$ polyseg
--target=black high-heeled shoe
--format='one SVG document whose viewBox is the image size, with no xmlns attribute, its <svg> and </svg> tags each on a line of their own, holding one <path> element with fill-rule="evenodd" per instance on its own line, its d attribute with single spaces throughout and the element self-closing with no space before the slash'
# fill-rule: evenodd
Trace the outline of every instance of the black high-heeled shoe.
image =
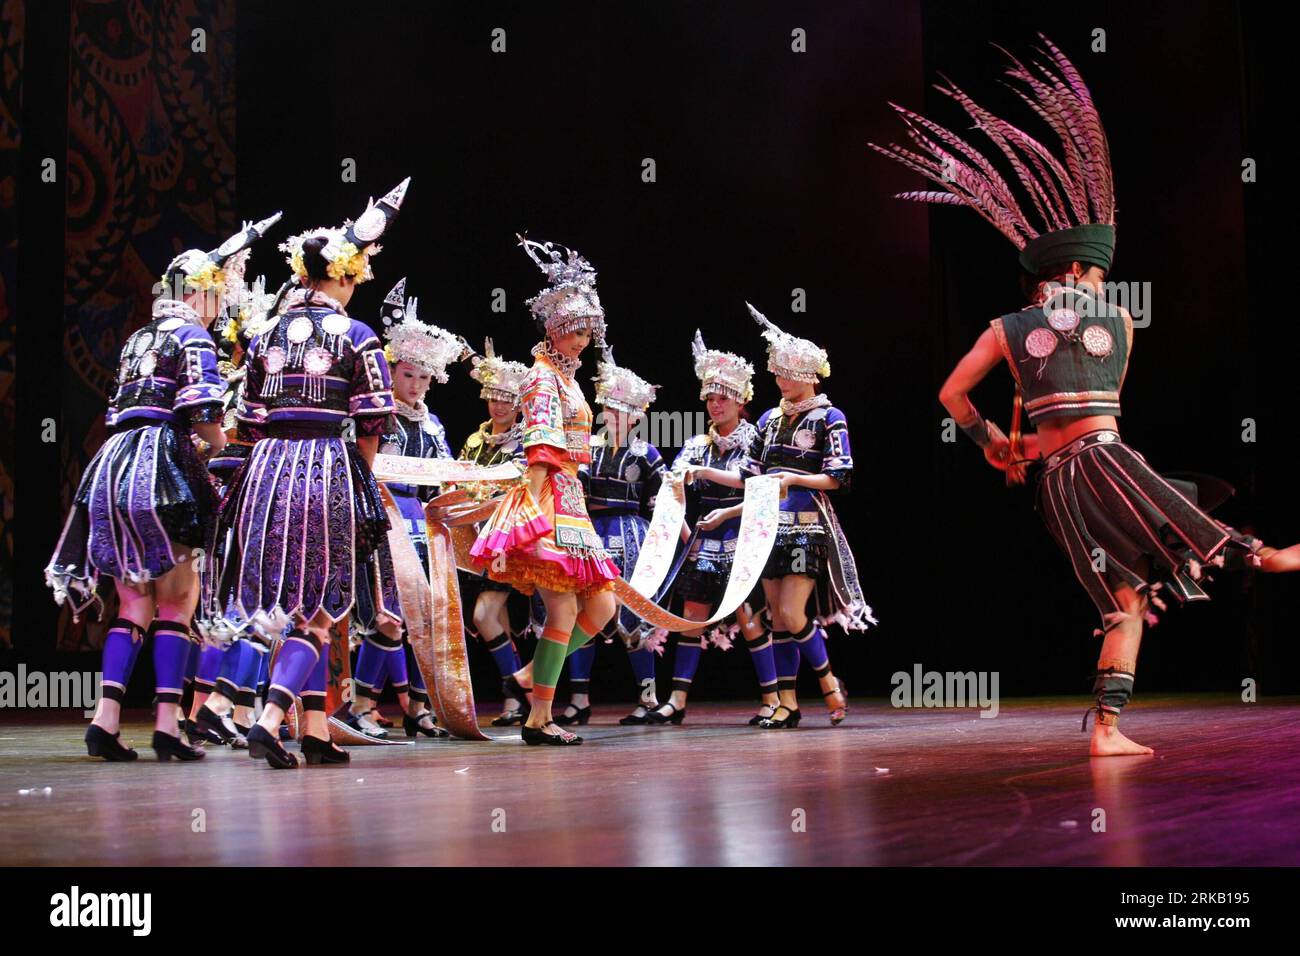
<svg viewBox="0 0 1300 956">
<path fill-rule="evenodd" d="M 513 674 L 502 678 L 502 692 L 505 697 L 516 700 L 519 704 L 522 712 L 526 714 L 532 709 L 527 695 L 532 688 L 524 688 Z"/>
<path fill-rule="evenodd" d="M 522 708 L 510 711 L 505 711 L 490 722 L 490 726 L 499 727 L 506 727 L 510 726 L 521 725 L 525 722 L 527 715 Z"/>
<path fill-rule="evenodd" d="M 204 704 L 200 707 L 197 719 L 188 723 L 195 726 L 201 734 L 207 734 L 202 739 L 210 741 L 214 735 L 216 744 L 233 745 L 238 735 L 227 728 L 222 717 L 218 715 Z M 190 743 L 194 743 L 193 737 Z"/>
<path fill-rule="evenodd" d="M 250 757 L 254 759 L 265 759 L 273 769 L 290 769 L 298 767 L 298 762 L 292 753 L 286 750 L 277 738 L 259 725 L 254 725 L 248 735 L 249 751 Z"/>
<path fill-rule="evenodd" d="M 784 729 L 797 727 L 801 719 L 801 710 L 797 708 L 792 709 L 782 704 L 776 707 L 772 717 L 761 720 L 757 726 L 764 729 Z M 778 718 L 777 714 L 784 710 L 788 716 Z"/>
<path fill-rule="evenodd" d="M 646 723 L 654 725 L 662 725 L 667 724 L 680 725 L 683 721 L 686 714 L 686 708 L 679 709 L 670 702 L 665 702 L 658 707 L 668 707 L 672 709 L 672 713 L 668 715 L 661 714 L 658 708 L 651 710 L 646 714 Z"/>
<path fill-rule="evenodd" d="M 567 746 L 580 745 L 584 739 L 578 735 L 565 731 L 558 734 L 549 734 L 540 728 L 532 728 L 525 725 L 521 729 L 522 738 L 527 745 L 533 746 L 540 745 Z M 549 725 L 555 725 L 554 721 Z"/>
<path fill-rule="evenodd" d="M 649 723 L 648 715 L 653 708 L 660 706 L 659 704 L 649 705 L 639 703 L 637 706 L 647 712 L 639 716 L 634 712 L 625 716 L 619 720 L 619 725 L 628 726 L 643 725 Z"/>
<path fill-rule="evenodd" d="M 88 728 L 84 737 L 88 755 L 95 757 L 101 757 L 110 762 L 130 762 L 138 759 L 138 753 L 133 749 L 125 747 L 120 741 L 120 731 L 115 734 L 110 734 L 103 728 L 92 723 Z"/>
<path fill-rule="evenodd" d="M 184 736 L 189 742 L 190 746 L 195 747 L 208 743 L 215 745 L 222 745 L 224 741 L 217 733 L 200 725 L 198 721 L 185 718 L 180 721 Z"/>
<path fill-rule="evenodd" d="M 556 716 L 554 722 L 558 725 L 566 726 L 573 725 L 586 725 L 590 719 L 591 713 L 591 709 L 590 705 L 578 709 L 574 704 L 569 704 L 561 714 Z M 569 708 L 573 708 L 576 713 L 570 714 L 567 712 Z"/>
<path fill-rule="evenodd" d="M 375 739 L 387 739 L 389 735 L 387 731 L 370 721 L 366 713 L 358 714 L 352 712 L 345 706 L 333 715 L 359 734 Z"/>
<path fill-rule="evenodd" d="M 760 712 L 753 715 L 748 722 L 748 726 L 757 726 L 764 720 L 769 719 L 774 715 L 777 705 L 762 704 L 760 707 Z M 767 714 L 760 713 L 765 709 L 771 712 Z"/>
<path fill-rule="evenodd" d="M 188 746 L 179 739 L 162 731 L 154 730 L 152 740 L 152 746 L 159 762 L 166 762 L 173 758 L 183 761 L 193 761 L 203 759 L 206 755 L 201 748 Z"/>
<path fill-rule="evenodd" d="M 301 742 L 301 751 L 308 765 L 328 765 L 345 764 L 350 762 L 350 754 L 336 745 L 330 740 L 326 740 L 308 735 L 304 735 Z"/>
<path fill-rule="evenodd" d="M 413 738 L 420 735 L 436 739 L 449 737 L 449 732 L 444 728 L 436 724 L 436 720 L 431 713 L 426 711 L 417 717 L 412 717 L 408 714 L 403 714 L 403 729 L 407 738 Z M 426 716 L 433 718 L 433 726 L 426 728 L 419 721 Z"/>
</svg>

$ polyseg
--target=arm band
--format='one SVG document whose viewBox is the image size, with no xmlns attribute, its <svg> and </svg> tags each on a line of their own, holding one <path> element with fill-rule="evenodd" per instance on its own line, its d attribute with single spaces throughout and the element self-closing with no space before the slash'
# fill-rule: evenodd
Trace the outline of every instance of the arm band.
<svg viewBox="0 0 1300 956">
<path fill-rule="evenodd" d="M 971 407 L 975 414 L 974 420 L 967 424 L 959 426 L 965 434 L 981 448 L 986 447 L 991 443 L 988 431 L 988 425 L 979 412 Z"/>
</svg>

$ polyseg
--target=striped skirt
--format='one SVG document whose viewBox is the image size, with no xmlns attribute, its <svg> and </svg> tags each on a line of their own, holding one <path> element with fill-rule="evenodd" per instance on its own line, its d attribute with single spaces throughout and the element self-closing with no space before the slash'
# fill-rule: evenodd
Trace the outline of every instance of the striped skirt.
<svg viewBox="0 0 1300 956">
<path fill-rule="evenodd" d="M 1175 484 L 1155 472 L 1140 454 L 1122 442 L 1113 430 L 1092 431 L 1050 456 L 1038 478 L 1037 507 L 1052 535 L 1071 562 L 1076 576 L 1101 613 L 1104 632 L 1125 618 L 1114 592 L 1123 584 L 1140 593 L 1159 587 L 1182 602 L 1209 599 L 1199 583 L 1201 565 L 1220 562 L 1219 555 L 1226 547 L 1249 552 L 1259 543 L 1217 522 L 1198 507 L 1195 488 L 1182 482 Z"/>
<path fill-rule="evenodd" d="M 612 513 L 596 511 L 592 514 L 592 525 L 604 548 L 623 577 L 630 578 L 638 560 L 649 524 L 645 518 L 636 513 Z M 616 618 L 619 633 L 626 636 L 632 634 L 641 623 L 641 619 L 626 607 L 621 607 Z"/>
<path fill-rule="evenodd" d="M 202 548 L 206 544 L 218 503 L 216 492 L 186 431 L 174 423 L 157 423 L 122 430 L 110 435 L 84 472 L 56 550 L 45 574 L 57 602 L 70 601 L 77 615 L 96 602 L 100 575 L 131 583 L 149 582 L 177 566 L 173 550 L 178 545 L 182 551 Z"/>
<path fill-rule="evenodd" d="M 402 619 L 386 534 L 389 523 L 375 478 L 355 448 L 334 437 L 309 438 L 266 438 L 257 443 L 232 481 L 223 505 L 215 557 L 216 592 L 205 612 L 209 625 L 223 619 L 227 627 L 240 630 L 250 624 L 265 633 L 276 632 L 292 621 L 308 621 L 322 611 L 335 623 L 357 609 L 362 630 L 371 629 L 380 612 Z"/>
</svg>

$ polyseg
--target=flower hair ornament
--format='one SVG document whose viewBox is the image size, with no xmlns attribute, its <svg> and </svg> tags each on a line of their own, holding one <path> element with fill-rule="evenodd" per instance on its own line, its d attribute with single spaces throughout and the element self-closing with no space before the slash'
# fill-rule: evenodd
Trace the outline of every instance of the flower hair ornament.
<svg viewBox="0 0 1300 956">
<path fill-rule="evenodd" d="M 324 238 L 327 242 L 320 251 L 326 262 L 326 272 L 330 278 L 341 281 L 350 276 L 360 283 L 373 278 L 369 259 L 383 250 L 377 241 L 397 216 L 403 203 L 410 181 L 407 177 L 376 202 L 371 197 L 365 211 L 354 221 L 348 220 L 340 227 L 317 227 L 291 237 L 279 245 L 279 249 L 286 254 L 286 260 L 298 284 L 304 284 L 309 276 L 303 257 L 303 247 L 306 241 L 315 238 Z"/>
<path fill-rule="evenodd" d="M 523 363 L 503 359 L 495 354 L 492 339 L 486 338 L 484 344 L 484 355 L 473 353 L 470 358 L 471 364 L 470 377 L 481 384 L 480 398 L 507 402 L 518 406 L 523 385 L 530 371 Z"/>
<path fill-rule="evenodd" d="M 407 362 L 444 385 L 448 380 L 447 367 L 471 350 L 463 338 L 438 327 L 418 320 L 418 299 L 405 297 L 406 278 L 402 278 L 388 294 L 381 306 L 381 319 L 387 344 L 384 351 L 390 363 Z"/>
<path fill-rule="evenodd" d="M 214 250 L 207 252 L 196 248 L 183 251 L 169 263 L 162 277 L 163 297 L 181 299 L 184 294 L 195 291 L 213 291 L 221 293 L 241 282 L 249 248 L 280 220 L 282 213 L 277 211 L 273 215 L 255 223 L 245 221 L 240 231 L 227 239 Z"/>
<path fill-rule="evenodd" d="M 795 381 L 816 384 L 820 378 L 830 377 L 830 368 L 827 352 L 809 340 L 786 333 L 769 320 L 753 306 L 746 301 L 746 307 L 760 327 L 768 349 L 768 370 L 779 377 Z"/>
<path fill-rule="evenodd" d="M 744 404 L 753 398 L 752 378 L 754 373 L 752 364 L 739 355 L 706 347 L 701 333 L 697 328 L 692 345 L 695 373 L 701 384 L 700 398 L 705 399 L 715 393 Z"/>
<path fill-rule="evenodd" d="M 561 336 L 583 328 L 590 329 L 594 343 L 603 347 L 606 328 L 605 316 L 596 288 L 596 271 L 588 261 L 574 250 L 548 243 L 538 243 L 516 233 L 519 244 L 548 279 L 548 287 L 526 301 L 534 317 L 551 337 Z"/>
</svg>

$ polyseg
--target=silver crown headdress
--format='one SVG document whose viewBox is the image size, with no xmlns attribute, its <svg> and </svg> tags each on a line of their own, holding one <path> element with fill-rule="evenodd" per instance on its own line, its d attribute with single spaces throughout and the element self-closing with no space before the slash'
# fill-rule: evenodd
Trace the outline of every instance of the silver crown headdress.
<svg viewBox="0 0 1300 956">
<path fill-rule="evenodd" d="M 377 241 L 397 216 L 403 203 L 410 181 L 408 177 L 377 201 L 370 197 L 366 209 L 356 221 L 348 220 L 340 227 L 317 227 L 291 237 L 279 245 L 279 249 L 286 253 L 286 261 L 300 283 L 306 279 L 308 274 L 303 257 L 303 246 L 306 241 L 319 237 L 328 240 L 320 252 L 327 263 L 327 274 L 338 281 L 350 275 L 359 283 L 373 278 L 369 259 L 383 250 Z"/>
<path fill-rule="evenodd" d="M 596 290 L 596 271 L 589 262 L 574 250 L 552 244 L 535 242 L 517 234 L 518 243 L 548 279 L 549 287 L 525 302 L 550 335 L 563 335 L 581 328 L 589 328 L 596 345 L 604 345 L 605 315 Z M 547 261 L 538 256 L 540 251 Z"/>
<path fill-rule="evenodd" d="M 809 340 L 800 338 L 784 332 L 746 301 L 749 312 L 763 330 L 762 334 L 768 344 L 768 370 L 780 377 L 800 382 L 813 383 L 830 375 L 830 368 L 827 352 Z"/>
<path fill-rule="evenodd" d="M 389 293 L 381 306 L 381 318 L 387 343 L 386 351 L 391 362 L 409 362 L 444 385 L 448 380 L 446 368 L 465 354 L 469 347 L 461 337 L 418 319 L 418 300 L 414 298 L 405 299 L 405 277 Z"/>
<path fill-rule="evenodd" d="M 176 256 L 168 265 L 162 278 L 165 295 L 179 295 L 191 290 L 210 290 L 223 291 L 228 287 L 241 283 L 249 247 L 266 233 L 281 218 L 282 213 L 277 211 L 273 215 L 255 223 L 245 221 L 239 232 L 231 236 L 209 253 L 196 248 L 186 250 Z M 229 274 L 234 271 L 233 282 Z"/>
<path fill-rule="evenodd" d="M 958 103 L 1003 155 L 1036 212 L 1039 222 L 1031 222 L 1023 204 L 991 161 L 959 135 L 897 104 L 890 104 L 902 118 L 910 138 L 926 155 L 894 144 L 884 148 L 871 142 L 870 148 L 938 183 L 945 191 L 914 191 L 897 194 L 898 199 L 972 207 L 1021 250 L 1020 261 L 1031 274 L 1057 263 L 1082 259 L 1110 269 L 1115 244 L 1115 200 L 1108 142 L 1093 100 L 1077 69 L 1045 35 L 1039 34 L 1047 49 L 1039 51 L 1047 62 L 1033 61 L 1032 70 L 1007 52 L 1011 65 L 1005 73 L 1014 83 L 1006 83 L 1053 131 L 1061 142 L 1060 159 L 1033 136 L 982 108 L 950 81 L 935 88 Z"/>
<path fill-rule="evenodd" d="M 504 401 L 517 405 L 525 381 L 530 371 L 529 367 L 520 362 L 505 360 L 495 354 L 492 338 L 485 338 L 485 351 L 483 355 L 474 354 L 471 359 L 472 366 L 469 375 L 482 385 L 480 397 L 484 399 Z"/>
<path fill-rule="evenodd" d="M 596 374 L 593 379 L 596 386 L 596 403 L 602 406 L 637 416 L 642 416 L 655 399 L 658 386 L 651 384 L 630 370 L 616 364 L 611 347 L 605 346 L 602 353 L 602 360 L 597 363 Z"/>
<path fill-rule="evenodd" d="M 701 332 L 697 329 L 692 345 L 695 373 L 701 384 L 700 398 L 705 399 L 712 394 L 719 394 L 744 404 L 753 398 L 752 378 L 754 371 L 752 364 L 737 354 L 706 348 Z"/>
<path fill-rule="evenodd" d="M 260 276 L 250 284 L 243 281 L 242 268 L 236 282 L 228 266 L 226 306 L 224 317 L 218 319 L 213 328 L 214 336 L 234 344 L 241 337 L 246 340 L 262 330 L 260 325 L 271 311 L 277 300 L 277 293 L 267 291 L 265 276 Z"/>
</svg>

